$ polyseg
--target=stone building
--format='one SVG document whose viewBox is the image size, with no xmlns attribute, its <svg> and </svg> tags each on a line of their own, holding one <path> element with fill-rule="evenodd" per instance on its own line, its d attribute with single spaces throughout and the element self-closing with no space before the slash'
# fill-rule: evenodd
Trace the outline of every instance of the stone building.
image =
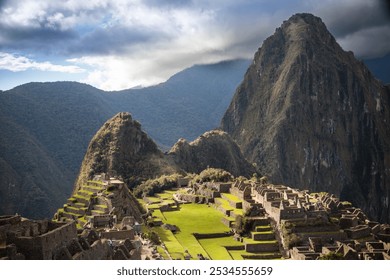
<svg viewBox="0 0 390 280">
<path fill-rule="evenodd" d="M 281 185 L 264 184 L 255 186 L 254 189 L 255 199 L 262 204 L 265 210 L 275 221 L 279 223 L 283 220 L 300 220 L 307 221 L 311 219 L 321 219 L 328 220 L 327 213 L 321 203 L 310 202 L 310 198 L 307 193 L 293 189 L 289 187 Z"/>
<path fill-rule="evenodd" d="M 46 220 L 40 220 L 36 221 L 25 219 L 17 215 L 13 216 L 0 216 L 0 259 L 26 259 L 37 260 L 68 259 L 66 260 L 76 259 L 80 260 L 87 259 L 140 259 L 141 249 L 138 245 L 133 228 L 120 229 L 97 232 L 93 230 L 85 230 L 78 236 L 75 222 L 63 223 L 59 223 Z"/>
<path fill-rule="evenodd" d="M 77 230 L 74 222 L 68 223 L 55 223 L 47 220 L 35 221 L 24 219 L 16 215 L 11 217 L 0 217 L 0 235 L 2 239 L 3 248 L 13 244 L 16 248 L 18 253 L 22 254 L 27 259 L 55 259 L 57 254 L 61 248 L 66 247 L 71 243 L 73 239 L 78 239 Z M 3 253 L 2 257 L 4 258 L 11 257 Z"/>
<path fill-rule="evenodd" d="M 251 191 L 252 185 L 243 181 L 236 180 L 232 185 L 231 190 L 230 188 L 230 193 L 236 196 L 244 201 L 247 200 L 251 199 Z"/>
</svg>

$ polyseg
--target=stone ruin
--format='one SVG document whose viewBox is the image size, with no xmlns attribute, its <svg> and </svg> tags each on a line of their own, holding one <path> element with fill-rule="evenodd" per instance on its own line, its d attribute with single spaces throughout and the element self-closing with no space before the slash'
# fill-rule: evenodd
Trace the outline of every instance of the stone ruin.
<svg viewBox="0 0 390 280">
<path fill-rule="evenodd" d="M 341 202 L 336 196 L 328 193 L 311 194 L 307 191 L 302 191 L 282 185 L 269 184 L 263 177 L 259 182 L 252 182 L 236 181 L 232 183 L 229 192 L 242 200 L 242 207 L 248 215 L 249 219 L 257 214 L 262 215 L 275 222 L 279 232 L 282 232 L 281 228 L 288 223 L 292 225 L 291 233 L 299 237 L 299 242 L 304 244 L 300 246 L 294 246 L 291 250 L 286 249 L 286 256 L 295 259 L 316 259 L 332 252 L 336 253 L 346 259 L 371 259 L 388 260 L 390 251 L 390 226 L 370 221 L 361 209 L 353 207 L 348 203 Z M 283 242 L 286 237 L 281 234 L 279 239 Z M 254 246 L 249 244 L 251 250 Z M 213 192 L 217 189 L 212 187 Z M 218 196 L 213 193 L 214 198 Z"/>
<path fill-rule="evenodd" d="M 97 232 L 93 230 L 85 230 L 78 236 L 75 222 L 63 223 L 59 223 L 46 220 L 40 220 L 36 221 L 25 219 L 17 215 L 12 216 L 0 216 L 0 260 L 11 259 L 11 260 L 20 259 L 46 260 L 55 259 L 65 259 L 69 260 L 74 259 L 82 260 L 91 259 L 141 259 L 141 249 L 134 237 L 134 230 L 122 230 L 102 232 Z"/>
</svg>

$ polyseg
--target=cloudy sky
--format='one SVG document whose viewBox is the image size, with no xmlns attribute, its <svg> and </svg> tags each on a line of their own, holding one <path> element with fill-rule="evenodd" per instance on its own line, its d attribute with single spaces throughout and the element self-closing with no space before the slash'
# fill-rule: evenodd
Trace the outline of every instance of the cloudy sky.
<svg viewBox="0 0 390 280">
<path fill-rule="evenodd" d="M 118 90 L 142 85 L 146 86 L 162 82 L 178 71 L 196 64 L 209 63 L 238 58 L 251 58 L 264 39 L 273 34 L 274 30 L 293 14 L 299 12 L 309 12 L 321 17 L 330 30 L 344 49 L 351 50 L 360 58 L 369 58 L 380 57 L 390 53 L 390 21 L 385 8 L 385 1 L 373 0 L 218 0 L 211 1 L 201 0 L 90 0 L 86 1 L 74 0 L 0 0 L 0 89 L 5 90 L 26 82 L 66 80 L 84 82 L 105 90 Z"/>
</svg>

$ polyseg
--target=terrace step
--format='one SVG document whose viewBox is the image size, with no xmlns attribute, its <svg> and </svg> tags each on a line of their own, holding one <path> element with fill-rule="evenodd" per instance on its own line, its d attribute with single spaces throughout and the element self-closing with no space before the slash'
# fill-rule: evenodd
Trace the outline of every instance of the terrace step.
<svg viewBox="0 0 390 280">
<path fill-rule="evenodd" d="M 100 181 L 96 181 L 88 180 L 87 183 L 88 185 L 97 186 L 104 187 L 104 183 Z"/>
<path fill-rule="evenodd" d="M 99 210 L 104 212 L 105 214 L 108 213 L 108 207 L 106 205 L 98 204 L 96 205 L 93 206 L 94 209 L 92 210 Z"/>
<path fill-rule="evenodd" d="M 266 217 L 248 217 L 248 219 L 252 220 L 254 224 L 255 227 L 260 226 L 269 226 L 270 224 L 270 222 L 268 218 Z"/>
<path fill-rule="evenodd" d="M 96 193 L 100 191 L 103 191 L 104 189 L 103 187 L 93 186 L 88 185 L 84 185 L 82 188 L 82 190 L 87 191 L 94 193 Z"/>
<path fill-rule="evenodd" d="M 76 193 L 81 196 L 88 197 L 92 196 L 92 195 L 95 193 L 90 191 L 83 189 L 80 190 Z"/>
<path fill-rule="evenodd" d="M 77 202 L 73 204 L 74 207 L 79 208 L 84 208 L 88 206 L 84 203 L 78 202 Z"/>
<path fill-rule="evenodd" d="M 275 236 L 274 232 L 252 232 L 251 235 L 253 240 L 258 241 L 271 240 L 275 240 Z"/>
<path fill-rule="evenodd" d="M 241 200 L 237 197 L 230 194 L 228 194 L 222 193 L 221 196 L 224 200 L 226 200 L 231 207 L 239 209 L 242 209 L 242 200 Z"/>
<path fill-rule="evenodd" d="M 69 204 L 73 204 L 77 202 L 77 199 L 73 197 L 71 197 L 67 199 L 67 203 Z"/>
<path fill-rule="evenodd" d="M 64 217 L 71 221 L 72 221 L 78 218 L 79 215 L 77 215 L 67 212 L 62 212 L 62 217 Z"/>
<path fill-rule="evenodd" d="M 76 198 L 77 202 L 88 204 L 91 198 L 89 197 L 87 198 L 78 194 L 74 195 L 74 198 Z"/>
<path fill-rule="evenodd" d="M 271 241 L 255 242 L 251 241 L 251 242 L 244 241 L 245 246 L 245 250 L 248 252 L 255 253 L 274 252 L 279 252 L 279 246 L 277 242 Z"/>
<path fill-rule="evenodd" d="M 101 210 L 91 210 L 92 215 L 102 215 L 106 214 L 106 212 Z"/>
<path fill-rule="evenodd" d="M 64 211 L 75 215 L 78 216 L 82 215 L 81 216 L 85 214 L 86 210 L 85 208 L 78 208 L 71 206 L 66 206 L 65 208 L 64 206 Z"/>
<path fill-rule="evenodd" d="M 264 226 L 256 226 L 255 229 L 256 232 L 264 232 L 272 230 L 272 226 L 271 225 L 268 225 Z"/>
<path fill-rule="evenodd" d="M 265 252 L 260 254 L 248 255 L 242 254 L 242 257 L 245 259 L 249 259 L 247 260 L 254 259 L 263 259 L 261 260 L 268 259 L 277 259 L 282 258 L 282 255 L 280 253 L 274 252 L 268 252 L 270 253 Z"/>
</svg>

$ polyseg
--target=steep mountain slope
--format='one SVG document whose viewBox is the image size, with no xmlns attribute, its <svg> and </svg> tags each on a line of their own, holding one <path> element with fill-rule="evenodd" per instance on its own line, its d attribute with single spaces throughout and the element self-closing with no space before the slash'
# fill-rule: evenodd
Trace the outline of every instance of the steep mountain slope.
<svg viewBox="0 0 390 280">
<path fill-rule="evenodd" d="M 249 161 L 256 162 L 261 171 L 269 176 L 273 182 L 289 184 L 295 186 L 308 187 L 312 190 L 322 190 L 329 191 L 351 201 L 363 209 L 373 218 L 384 222 L 390 220 L 389 198 L 390 194 L 390 91 L 373 77 L 369 70 L 349 52 L 344 52 L 329 32 L 321 19 L 309 14 L 296 14 L 286 21 L 263 44 L 257 52 L 222 121 L 221 127 L 231 135 L 236 141 Z"/>
<path fill-rule="evenodd" d="M 187 172 L 195 173 L 199 173 L 203 170 L 209 167 L 220 168 L 228 171 L 235 176 L 243 175 L 249 177 L 256 171 L 254 167 L 246 161 L 237 145 L 226 132 L 219 130 L 214 130 L 205 133 L 190 143 L 182 138 L 172 147 L 168 155 L 174 158 L 175 163 Z"/>
<path fill-rule="evenodd" d="M 122 177 L 127 184 L 131 187 L 138 182 L 150 178 L 164 174 L 174 173 L 177 170 L 164 157 L 163 153 L 159 150 L 157 146 L 147 135 L 141 128 L 140 123 L 132 119 L 130 113 L 119 113 L 107 121 L 99 130 L 92 139 L 89 145 L 80 169 L 79 175 L 76 181 L 76 189 L 82 186 L 87 180 L 91 180 L 93 176 L 103 172 Z"/>
<path fill-rule="evenodd" d="M 29 216 L 35 218 L 49 217 L 64 200 L 70 192 L 68 185 L 72 183 L 67 178 L 65 171 L 48 154 L 47 150 L 31 135 L 20 126 L 8 120 L 3 120 L 0 125 L 0 213 L 5 214 L 13 214 L 17 213 Z"/>
</svg>

